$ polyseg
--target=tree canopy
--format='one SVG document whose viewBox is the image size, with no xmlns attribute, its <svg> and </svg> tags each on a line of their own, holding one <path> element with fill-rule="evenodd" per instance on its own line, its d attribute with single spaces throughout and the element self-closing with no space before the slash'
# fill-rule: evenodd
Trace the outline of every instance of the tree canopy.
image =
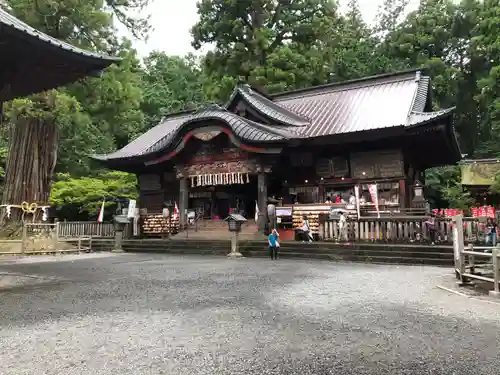
<svg viewBox="0 0 500 375">
<path fill-rule="evenodd" d="M 35 5 L 29 0 L 7 0 L 8 10 L 31 25 L 55 37 L 87 49 L 122 56 L 122 63 L 108 68 L 101 79 L 88 78 L 60 89 L 7 103 L 5 107 L 5 123 L 10 131 L 0 132 L 0 169 L 0 179 L 6 179 L 4 191 L 11 186 L 5 161 L 14 129 L 21 130 L 36 119 L 44 121 L 45 130 L 54 125 L 57 165 L 45 175 L 53 183 L 50 201 L 62 210 L 93 215 L 104 192 L 131 197 L 135 178 L 98 169 L 88 159 L 89 154 L 106 152 L 122 147 L 141 133 L 155 125 L 168 113 L 197 108 L 207 102 L 224 103 L 237 82 L 245 81 L 269 93 L 424 66 L 433 81 L 433 105 L 437 108 L 456 106 L 455 126 L 463 153 L 471 157 L 500 157 L 500 44 L 496 36 L 500 33 L 500 4 L 495 0 L 421 0 L 417 11 L 405 13 L 408 0 L 384 0 L 375 24 L 367 24 L 361 14 L 358 1 L 351 0 L 343 12 L 335 0 L 200 0 L 197 8 L 199 20 L 192 28 L 192 45 L 196 49 L 206 46 L 213 47 L 206 55 L 170 56 L 162 52 L 154 52 L 140 60 L 129 41 L 117 37 L 115 22 L 122 22 L 136 37 L 145 38 L 151 29 L 147 18 L 132 18 L 133 11 L 144 7 L 149 0 L 90 2 L 59 0 L 38 0 Z M 428 184 L 439 192 L 441 204 L 466 205 L 470 197 L 463 193 L 459 184 L 456 166 L 427 171 Z M 112 179 L 124 184 L 120 189 L 114 185 Z"/>
</svg>

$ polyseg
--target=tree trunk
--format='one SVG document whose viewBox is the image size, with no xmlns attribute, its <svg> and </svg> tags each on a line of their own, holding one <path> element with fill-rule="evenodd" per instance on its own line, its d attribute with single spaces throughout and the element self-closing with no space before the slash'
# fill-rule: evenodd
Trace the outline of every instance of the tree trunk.
<svg viewBox="0 0 500 375">
<path fill-rule="evenodd" d="M 25 118 L 19 120 L 16 124 L 12 124 L 3 195 L 2 204 L 20 205 L 24 202 L 31 204 L 46 205 L 49 199 L 50 190 L 57 159 L 58 143 L 58 134 L 56 124 L 52 121 L 41 118 Z M 17 208 L 12 208 L 9 222 L 19 222 L 22 217 L 22 211 Z M 5 225 L 5 210 L 2 210 L 2 221 Z"/>
</svg>

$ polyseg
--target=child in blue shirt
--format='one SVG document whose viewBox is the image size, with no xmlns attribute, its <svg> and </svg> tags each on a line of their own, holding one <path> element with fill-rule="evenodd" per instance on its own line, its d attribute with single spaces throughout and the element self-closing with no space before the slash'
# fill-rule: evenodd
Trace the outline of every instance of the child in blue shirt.
<svg viewBox="0 0 500 375">
<path fill-rule="evenodd" d="M 278 241 L 279 235 L 275 228 L 274 228 L 270 234 L 269 233 L 268 240 L 268 247 L 270 251 L 270 255 L 272 260 L 276 260 L 278 256 L 279 243 Z"/>
</svg>

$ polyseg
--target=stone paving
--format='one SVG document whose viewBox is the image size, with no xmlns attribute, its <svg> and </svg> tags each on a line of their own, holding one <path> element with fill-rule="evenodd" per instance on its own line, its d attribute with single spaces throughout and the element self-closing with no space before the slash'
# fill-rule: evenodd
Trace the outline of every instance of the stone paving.
<svg viewBox="0 0 500 375">
<path fill-rule="evenodd" d="M 96 375 L 161 374 L 264 374 L 411 375 L 474 375 L 500 374 L 500 305 L 455 295 L 436 288 L 436 284 L 449 270 L 444 268 L 379 265 L 349 264 L 316 261 L 255 259 L 229 260 L 222 257 L 196 256 L 185 257 L 156 254 L 125 254 L 62 258 L 46 262 L 0 260 L 0 272 L 39 278 L 41 282 L 0 289 L 0 375 L 42 374 Z"/>
</svg>

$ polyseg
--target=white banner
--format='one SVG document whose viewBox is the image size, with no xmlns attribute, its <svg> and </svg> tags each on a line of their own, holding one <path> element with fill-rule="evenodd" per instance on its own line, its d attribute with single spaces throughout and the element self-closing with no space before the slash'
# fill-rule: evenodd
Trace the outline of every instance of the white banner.
<svg viewBox="0 0 500 375">
<path fill-rule="evenodd" d="M 378 217 L 380 217 L 379 207 L 378 200 L 378 191 L 377 184 L 371 184 L 367 186 L 373 203 L 377 212 Z"/>
<path fill-rule="evenodd" d="M 127 217 L 129 218 L 133 218 L 135 217 L 136 209 L 136 200 L 134 200 L 130 199 L 129 202 L 127 213 Z"/>
<path fill-rule="evenodd" d="M 356 207 L 357 211 L 358 221 L 360 218 L 360 198 L 359 189 L 359 185 L 355 185 L 354 189 L 355 191 Z"/>
</svg>

